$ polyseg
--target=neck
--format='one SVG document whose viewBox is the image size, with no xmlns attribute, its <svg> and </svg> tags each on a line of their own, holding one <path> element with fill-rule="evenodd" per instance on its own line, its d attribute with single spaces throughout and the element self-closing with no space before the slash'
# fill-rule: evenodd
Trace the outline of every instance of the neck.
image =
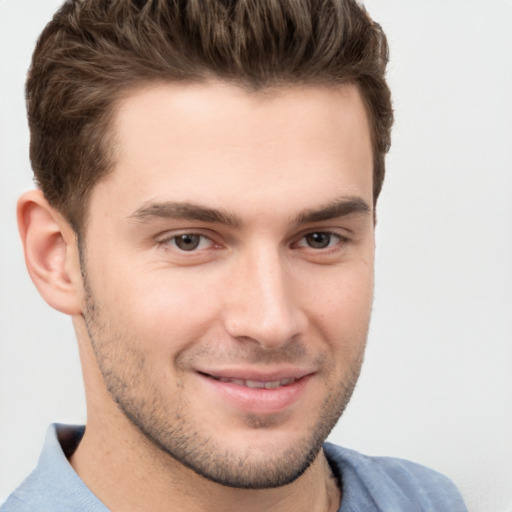
<svg viewBox="0 0 512 512">
<path fill-rule="evenodd" d="M 112 512 L 150 511 L 155 512 L 215 512 L 219 510 L 226 512 L 261 512 L 270 510 L 281 512 L 337 512 L 341 498 L 337 483 L 322 450 L 302 476 L 290 484 L 277 488 L 252 490 L 231 488 L 210 481 L 190 470 L 156 447 L 134 428 L 111 428 L 112 422 L 97 422 L 90 419 L 83 438 L 70 461 L 74 469 L 89 488 Z"/>
</svg>

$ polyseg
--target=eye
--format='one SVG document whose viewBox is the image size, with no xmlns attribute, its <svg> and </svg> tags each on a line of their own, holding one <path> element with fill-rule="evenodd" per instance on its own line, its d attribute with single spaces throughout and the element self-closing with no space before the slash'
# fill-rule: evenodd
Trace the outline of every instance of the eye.
<svg viewBox="0 0 512 512">
<path fill-rule="evenodd" d="M 177 235 L 169 239 L 167 243 L 177 248 L 182 251 L 192 251 L 200 249 L 204 249 L 210 247 L 213 243 L 210 239 L 205 236 L 197 234 L 191 233 L 182 233 L 184 234 Z"/>
<path fill-rule="evenodd" d="M 334 246 L 343 241 L 343 237 L 337 234 L 330 232 L 312 232 L 303 236 L 297 245 L 300 247 L 307 247 L 315 249 L 325 249 Z"/>
</svg>

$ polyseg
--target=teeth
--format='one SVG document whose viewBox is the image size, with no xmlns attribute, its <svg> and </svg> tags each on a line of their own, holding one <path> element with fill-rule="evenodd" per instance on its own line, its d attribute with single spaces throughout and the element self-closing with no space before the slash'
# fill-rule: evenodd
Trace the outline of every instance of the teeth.
<svg viewBox="0 0 512 512">
<path fill-rule="evenodd" d="M 237 385 L 244 386 L 255 389 L 275 389 L 280 387 L 289 385 L 295 382 L 296 378 L 286 378 L 281 380 L 271 381 L 266 382 L 262 381 L 246 380 L 233 378 L 219 377 L 217 378 L 213 377 L 217 380 L 224 382 L 229 382 L 233 383 Z"/>
<path fill-rule="evenodd" d="M 250 388 L 264 388 L 266 387 L 266 383 L 258 381 L 246 380 L 245 383 L 246 386 Z"/>
</svg>

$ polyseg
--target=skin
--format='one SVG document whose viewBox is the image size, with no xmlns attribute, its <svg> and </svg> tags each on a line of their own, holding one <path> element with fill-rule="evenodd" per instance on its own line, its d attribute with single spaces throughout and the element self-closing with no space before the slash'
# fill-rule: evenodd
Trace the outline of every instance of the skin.
<svg viewBox="0 0 512 512">
<path fill-rule="evenodd" d="M 249 93 L 229 84 L 210 83 L 190 86 L 159 84 L 134 91 L 118 104 L 113 130 L 117 140 L 115 170 L 93 188 L 81 250 L 68 223 L 36 190 L 24 195 L 19 204 L 20 229 L 32 278 L 49 304 L 73 317 L 83 366 L 88 412 L 86 434 L 70 461 L 80 477 L 111 510 L 194 511 L 234 510 L 325 511 L 338 509 L 341 495 L 320 446 L 347 404 L 362 365 L 373 294 L 374 233 L 372 186 L 372 157 L 368 120 L 356 86 L 300 86 Z"/>
</svg>

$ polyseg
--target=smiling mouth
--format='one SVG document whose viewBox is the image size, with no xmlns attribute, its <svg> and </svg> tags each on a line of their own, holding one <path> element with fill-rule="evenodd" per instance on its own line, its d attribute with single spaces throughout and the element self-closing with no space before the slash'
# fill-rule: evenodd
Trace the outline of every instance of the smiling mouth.
<svg viewBox="0 0 512 512">
<path fill-rule="evenodd" d="M 308 388 L 308 384 L 315 373 L 304 369 L 285 369 L 263 372 L 252 369 L 243 369 L 228 369 L 209 371 L 196 371 L 207 385 L 205 389 L 213 391 L 212 400 L 221 400 L 220 404 L 226 404 L 230 407 L 234 406 L 237 412 L 266 415 L 285 411 L 300 399 Z"/>
<path fill-rule="evenodd" d="M 221 377 L 217 377 L 210 375 L 205 374 L 206 376 L 218 381 L 226 383 L 231 383 L 236 385 L 243 386 L 254 389 L 277 389 L 283 387 L 288 386 L 296 382 L 299 379 L 293 378 L 285 378 L 280 380 L 268 381 L 247 380 L 235 378 Z"/>
</svg>

